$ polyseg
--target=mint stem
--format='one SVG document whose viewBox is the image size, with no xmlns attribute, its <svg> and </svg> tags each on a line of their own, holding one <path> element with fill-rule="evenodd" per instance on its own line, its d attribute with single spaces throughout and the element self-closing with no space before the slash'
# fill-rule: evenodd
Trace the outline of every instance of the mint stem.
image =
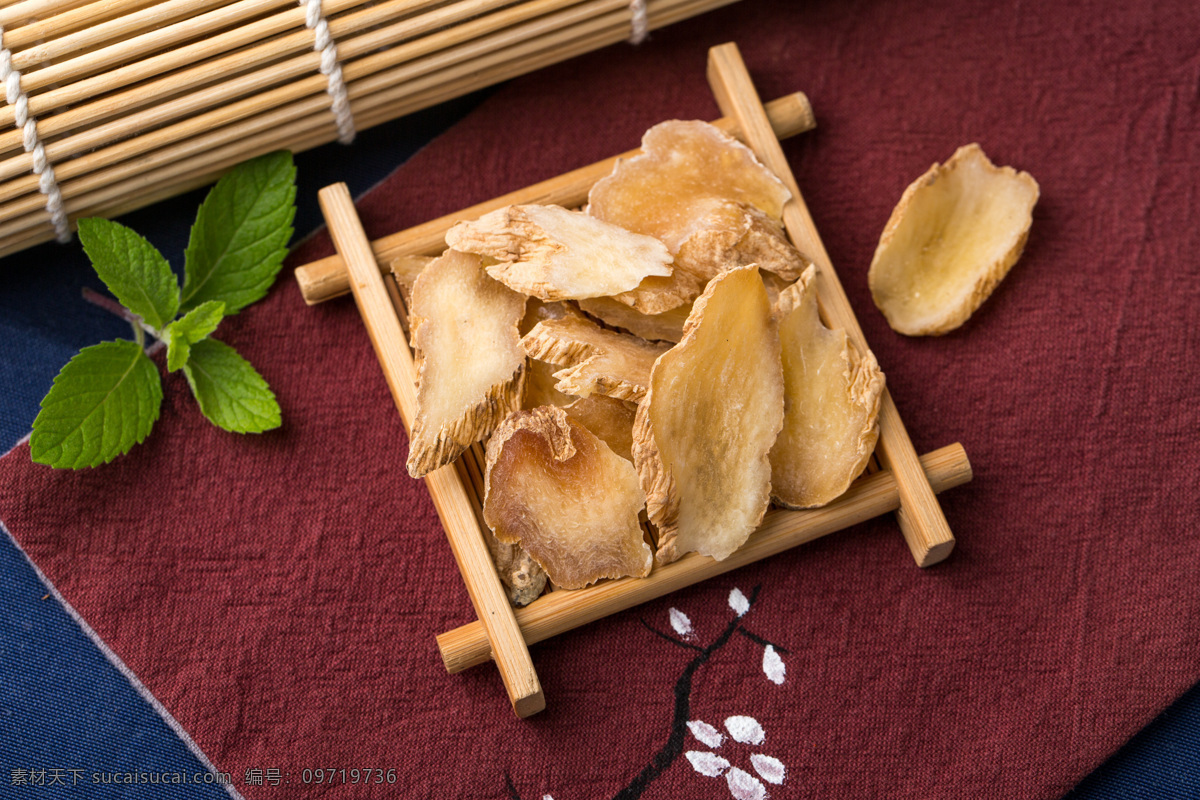
<svg viewBox="0 0 1200 800">
<path fill-rule="evenodd" d="M 144 322 L 141 317 L 131 312 L 118 302 L 88 287 L 84 287 L 81 292 L 84 300 L 125 320 L 133 326 L 136 342 L 149 356 L 166 346 L 159 332 Z M 150 333 L 156 340 L 149 348 L 145 347 L 144 333 Z"/>
<path fill-rule="evenodd" d="M 134 328 L 138 344 L 144 347 L 144 339 L 143 332 L 148 333 L 156 339 L 161 339 L 160 333 L 143 321 L 140 316 L 134 314 L 116 301 L 88 287 L 84 287 L 81 292 L 84 300 L 115 315 L 130 323 Z"/>
</svg>

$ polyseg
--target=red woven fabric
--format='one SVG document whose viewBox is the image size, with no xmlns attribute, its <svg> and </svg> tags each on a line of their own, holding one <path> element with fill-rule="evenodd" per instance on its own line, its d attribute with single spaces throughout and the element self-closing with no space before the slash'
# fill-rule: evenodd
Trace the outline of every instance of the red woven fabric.
<svg viewBox="0 0 1200 800">
<path fill-rule="evenodd" d="M 473 616 L 425 489 L 404 474 L 405 436 L 361 324 L 349 299 L 307 309 L 290 279 L 218 331 L 266 375 L 285 411 L 283 430 L 259 437 L 228 436 L 203 422 L 180 375 L 166 377 L 163 415 L 149 441 L 115 464 L 77 475 L 30 466 L 26 447 L 0 461 L 0 516 L 37 563 L 223 770 L 280 768 L 299 792 L 304 768 L 394 767 L 402 796 L 542 798 L 753 796 L 763 785 L 774 797 L 1057 798 L 1200 677 L 1198 456 L 1200 279 L 1196 185 L 1200 185 L 1200 6 L 1190 2 L 1042 6 L 938 2 L 921 8 L 750 0 L 660 32 L 640 48 L 621 45 L 510 83 L 360 203 L 368 233 L 382 235 L 630 148 L 659 119 L 717 117 L 704 77 L 706 48 L 736 39 L 764 98 L 807 91 L 821 126 L 784 147 L 919 451 L 961 440 L 975 464 L 976 481 L 942 498 L 960 545 L 945 565 L 918 571 L 891 519 L 878 520 L 563 636 L 533 650 L 550 707 L 528 722 L 512 717 L 494 668 L 446 676 L 433 637 Z M 891 332 L 870 301 L 865 274 L 879 233 L 905 185 L 968 141 L 1038 178 L 1043 191 L 1025 258 L 966 327 L 941 339 L 906 339 Z M 294 265 L 332 252 L 324 235 L 299 248 Z M 380 790 L 336 786 L 302 796 L 377 797 Z M 729 598 L 735 587 L 752 603 L 739 632 Z M 682 717 L 719 730 L 673 728 L 678 695 L 689 701 Z M 276 797 L 279 789 L 240 787 L 248 797 Z"/>
</svg>

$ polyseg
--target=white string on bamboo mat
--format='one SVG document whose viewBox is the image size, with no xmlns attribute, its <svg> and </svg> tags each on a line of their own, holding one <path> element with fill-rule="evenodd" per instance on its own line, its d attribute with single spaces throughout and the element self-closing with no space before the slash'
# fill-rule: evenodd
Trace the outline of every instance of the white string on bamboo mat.
<svg viewBox="0 0 1200 800">
<path fill-rule="evenodd" d="M 348 97 L 348 92 L 343 77 L 341 64 L 338 60 L 336 43 L 330 33 L 327 21 L 322 12 L 322 0 L 299 0 L 306 10 L 306 27 L 313 30 L 315 39 L 314 51 L 321 54 L 320 71 L 328 80 L 327 92 L 331 99 L 331 108 L 335 118 L 340 142 L 348 145 L 355 139 L 356 131 Z"/>
<path fill-rule="evenodd" d="M 65 243 L 70 240 L 70 223 L 64 207 L 63 198 L 52 167 L 47 158 L 44 147 L 38 136 L 36 120 L 28 113 L 28 97 L 21 87 L 21 73 L 12 67 L 12 53 L 3 43 L 4 29 L 0 25 L 0 81 L 4 86 L 6 100 L 14 110 L 15 125 L 22 131 L 24 150 L 32 155 L 33 170 L 39 181 L 39 189 L 46 198 L 46 207 L 58 240 Z"/>
<path fill-rule="evenodd" d="M 631 0 L 630 6 L 632 31 L 629 41 L 634 45 L 641 44 L 648 36 L 649 31 L 646 0 Z"/>
</svg>

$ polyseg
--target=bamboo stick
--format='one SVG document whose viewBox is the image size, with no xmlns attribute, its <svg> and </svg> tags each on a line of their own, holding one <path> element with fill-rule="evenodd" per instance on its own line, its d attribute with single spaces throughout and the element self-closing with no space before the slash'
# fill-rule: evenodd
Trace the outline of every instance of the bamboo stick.
<svg viewBox="0 0 1200 800">
<path fill-rule="evenodd" d="M 123 158 L 242 119 L 262 109 L 274 107 L 305 96 L 319 96 L 326 91 L 327 79 L 319 73 L 320 54 L 310 51 L 265 69 L 232 78 L 103 124 L 92 125 L 45 145 L 46 157 L 56 165 L 56 172 L 66 177 L 106 166 Z M 499 12 L 500 18 L 486 17 L 457 25 L 465 18 L 487 8 L 510 6 L 514 0 L 466 0 L 339 43 L 344 79 L 348 84 L 377 71 L 426 55 L 440 56 L 446 49 L 496 27 L 579 2 L 575 0 L 533 0 Z M 0 181 L 32 172 L 32 155 L 21 152 L 0 162 Z M 351 58 L 374 51 L 389 41 L 395 42 L 428 31 L 430 35 L 409 44 L 397 44 L 354 62 Z M 496 47 L 495 39 L 512 37 L 512 28 L 489 37 L 484 47 Z M 68 157 L 98 148 L 95 152 L 65 162 Z M 152 132 L 133 138 L 126 138 L 146 129 Z M 0 190 L 6 194 L 19 189 L 3 186 Z M 221 70 L 222 62 L 205 68 Z M 159 127 L 178 119 L 184 121 L 166 127 Z M 618 4 L 620 0 L 593 0 Z M 26 185 L 36 189 L 36 180 Z"/>
<path fill-rule="evenodd" d="M 451 225 L 463 219 L 474 219 L 494 209 L 513 204 L 542 203 L 576 207 L 584 203 L 592 185 L 598 180 L 610 174 L 616 162 L 637 155 L 641 150 L 635 149 L 499 197 L 382 238 L 372 243 L 379 262 L 386 263 L 401 255 L 434 255 L 444 249 L 444 235 Z M 294 274 L 306 303 L 313 305 L 347 293 L 349 288 L 344 267 L 338 256 L 331 256 L 299 267 Z M 774 130 L 781 139 L 812 129 L 815 125 L 811 107 L 803 93 L 793 93 L 769 103 L 767 108 Z M 728 117 L 713 121 L 716 126 L 727 132 L 735 132 L 735 123 Z"/>
<path fill-rule="evenodd" d="M 453 468 L 442 468 L 430 473 L 425 480 L 444 527 L 478 617 L 482 625 L 515 712 L 524 718 L 545 708 L 544 695 L 517 623 L 478 527 L 474 511 L 462 483 Z M 410 429 L 416 410 L 415 367 L 377 265 L 345 184 L 335 184 L 320 191 L 320 204 L 336 246 L 350 269 L 355 299 L 406 427 Z"/>
<path fill-rule="evenodd" d="M 816 263 L 818 296 L 831 327 L 844 329 L 863 353 L 869 349 L 849 301 L 822 243 L 779 143 L 772 130 L 736 44 L 728 43 L 710 49 L 708 75 L 718 104 L 726 114 L 736 117 L 747 142 L 763 161 L 789 188 L 793 196 L 784 209 L 784 224 L 797 247 Z M 899 488 L 903 513 L 898 516 L 898 522 L 917 564 L 926 567 L 945 559 L 954 548 L 954 539 L 944 515 L 920 467 L 915 450 L 887 388 L 881 400 L 879 451 L 882 463 L 895 473 Z"/>
<path fill-rule="evenodd" d="M 628 21 L 556 44 L 545 38 L 520 48 L 524 56 L 508 50 L 494 51 L 488 55 L 416 81 L 353 102 L 359 125 L 367 127 L 494 83 L 624 39 L 628 34 Z M 314 120 L 307 120 L 300 126 L 249 138 L 232 137 L 236 142 L 216 152 L 203 152 L 183 164 L 175 163 L 165 169 L 155 169 L 153 176 L 141 175 L 119 183 L 100 182 L 105 188 L 82 197 L 68 197 L 67 205 L 72 218 L 88 215 L 116 215 L 169 195 L 169 181 L 175 181 L 181 191 L 209 182 L 230 166 L 255 155 L 284 147 L 299 151 L 332 141 L 336 137 L 329 114 L 323 110 Z M 43 212 L 37 211 L 24 218 L 8 222 L 0 231 L 0 256 L 53 238 Z M 734 0 L 695 0 L 675 5 L 651 4 L 649 19 L 651 30 L 705 10 L 727 4 Z M 184 158 L 184 153 L 191 152 L 194 141 L 178 143 L 171 157 Z M 137 164 L 158 163 L 160 152 L 138 159 Z M 40 208 L 40 198 L 25 199 L 30 208 Z"/>
<path fill-rule="evenodd" d="M 71 33 L 89 25 L 94 25 L 148 6 L 158 0 L 125 0 L 125 2 L 114 2 L 110 0 L 97 0 L 90 2 L 83 1 L 86 5 L 47 17 L 38 18 L 12 31 L 5 30 L 4 44 L 11 52 L 26 47 L 40 40 Z"/>
<path fill-rule="evenodd" d="M 248 66 L 265 66 L 264 86 L 286 80 L 288 73 L 271 74 L 280 58 L 313 50 L 313 33 L 305 28 L 305 10 L 298 4 L 272 16 L 240 26 L 236 29 L 41 93 L 30 98 L 30 112 L 36 116 L 50 110 L 95 97 L 101 98 L 38 121 L 42 136 L 53 136 L 85 123 L 90 124 L 133 109 L 209 85 L 215 81 L 246 72 Z M 329 20 L 330 34 L 338 42 L 360 31 L 417 13 L 432 6 L 444 4 L 445 0 L 392 0 Z M 360 6 L 363 0 L 325 0 L 323 7 L 327 16 Z M 188 65 L 195 66 L 115 95 L 108 94 L 133 83 Z M 19 133 L 13 132 L 0 136 L 0 152 L 21 144 Z M 12 108 L 1 108 L 0 127 L 13 123 Z M 214 103 L 236 95 L 224 94 L 213 97 Z M 422 26 L 415 26 L 410 35 L 420 33 Z M 264 39 L 268 40 L 256 46 L 245 46 Z M 287 35 L 268 38 L 289 30 Z M 238 51 L 214 60 L 218 55 Z M 303 69 L 312 71 L 306 62 Z"/>
<path fill-rule="evenodd" d="M 99 184 L 109 184 L 135 171 L 146 171 L 160 167 L 164 161 L 185 158 L 198 149 L 209 148 L 228 141 L 243 141 L 258 130 L 277 127 L 298 117 L 312 113 L 325 113 L 328 103 L 322 79 L 310 88 L 316 91 L 301 102 L 283 105 L 278 103 L 295 85 L 269 94 L 278 96 L 256 96 L 225 108 L 64 163 L 55 169 L 65 196 L 76 196 Z M 423 85 L 419 79 L 424 71 L 436 68 L 440 63 L 467 64 L 466 73 L 486 69 L 493 75 L 509 59 L 516 59 L 556 45 L 565 38 L 573 38 L 577 32 L 574 14 L 558 14 L 550 17 L 560 31 L 555 35 L 535 36 L 531 28 L 522 26 L 455 48 L 442 51 L 428 58 L 349 84 L 352 106 L 357 114 L 354 98 L 363 93 L 400 88 L 400 93 L 408 93 Z M 1 192 L 19 199 L 0 205 L 0 219 L 8 219 L 41 208 L 43 201 L 39 195 L 37 178 L 31 174 L 0 186 Z M 175 143 L 179 149 L 136 159 L 128 168 L 112 168 L 92 180 L 71 182 L 76 175 L 96 169 L 100 165 L 132 158 L 157 145 Z M 625 25 L 625 13 L 622 9 L 601 19 L 609 27 Z M 243 117 L 248 109 L 269 108 L 265 115 L 248 119 Z M 188 135 L 196 127 L 213 132 L 189 140 Z M 0 236 L 9 234 L 14 229 L 9 225 L 0 227 Z M 604 4 L 614 3 L 623 7 L 623 0 L 601 0 Z M 550 30 L 548 21 L 542 20 L 537 27 Z M 242 119 L 240 126 L 220 125 Z M 77 217 L 75 207 L 68 201 L 68 209 Z M 498 50 L 511 42 L 510 49 Z"/>
<path fill-rule="evenodd" d="M 28 92 L 74 75 L 91 72 L 167 46 L 190 35 L 203 34 L 209 27 L 198 21 L 207 16 L 203 12 L 227 4 L 230 0 L 168 0 L 26 49 L 13 54 L 13 68 L 23 71 L 74 53 L 84 53 L 78 57 L 40 68 L 23 77 L 22 86 Z M 287 0 L 249 0 L 266 8 L 275 6 Z M 197 14 L 195 26 L 170 24 Z M 89 48 L 106 43 L 114 44 L 89 52 Z"/>
<path fill-rule="evenodd" d="M 89 0 L 25 0 L 0 9 L 0 24 L 6 28 L 6 33 L 9 28 L 17 29 L 25 24 L 32 24 L 45 17 L 66 12 L 86 4 Z"/>
<path fill-rule="evenodd" d="M 159 167 L 165 162 L 178 160 L 232 141 L 243 142 L 261 130 L 279 131 L 283 125 L 303 116 L 327 114 L 328 99 L 323 90 L 298 103 L 283 105 L 266 104 L 267 112 L 236 125 L 217 126 L 216 115 L 207 115 L 208 120 L 216 130 L 200 137 L 188 138 L 174 128 L 166 128 L 138 139 L 124 142 L 83 158 L 65 162 L 56 171 L 64 196 L 75 197 L 96 185 L 109 185 L 128 174 L 146 172 Z M 466 59 L 479 52 L 483 62 L 470 63 L 469 71 L 500 67 L 507 61 L 555 44 L 563 38 L 573 38 L 575 31 L 568 28 L 552 36 L 528 37 L 525 30 L 515 29 L 509 33 L 470 44 Z M 19 198 L 0 205 L 0 218 L 14 221 L 0 227 L 0 236 L 8 235 L 20 224 L 41 224 L 38 218 L 21 223 L 13 219 L 20 214 L 40 210 L 43 205 L 35 176 L 30 175 L 3 185 L 0 189 Z M 147 147 L 147 141 L 182 142 L 174 151 L 162 151 L 79 181 L 69 180 L 98 160 L 116 160 L 135 156 Z M 406 93 L 422 85 L 416 70 L 402 66 L 376 78 L 366 89 L 385 89 L 399 87 Z M 459 50 L 453 49 L 419 62 L 420 70 L 433 69 L 439 59 L 453 63 L 465 58 Z M 249 104 L 257 106 L 262 98 L 255 97 L 225 109 L 223 115 L 240 117 L 241 106 Z M 364 91 L 364 83 L 354 82 L 348 86 L 352 98 Z M 73 217 L 78 217 L 78 208 L 72 200 L 65 205 Z M 609 22 L 618 25 L 625 24 L 622 11 Z M 568 17 L 555 20 L 569 28 L 573 20 Z M 496 49 L 510 39 L 514 44 L 507 50 Z M 191 119 L 186 123 L 189 128 L 206 118 Z M 331 116 L 317 116 L 317 124 Z"/>
<path fill-rule="evenodd" d="M 656 566 L 647 578 L 627 578 L 602 582 L 581 590 L 559 591 L 542 597 L 514 613 L 528 646 L 610 615 L 768 557 L 899 508 L 900 498 L 893 474 L 885 471 L 859 478 L 841 498 L 820 509 L 794 511 L 771 509 L 758 530 L 724 562 L 693 553 L 665 566 Z M 456 673 L 485 662 L 489 655 L 487 638 L 478 620 L 438 635 L 437 641 L 447 672 Z M 961 445 L 955 443 L 921 457 L 920 462 L 931 484 L 939 492 L 964 484 L 973 478 L 970 464 Z"/>
</svg>

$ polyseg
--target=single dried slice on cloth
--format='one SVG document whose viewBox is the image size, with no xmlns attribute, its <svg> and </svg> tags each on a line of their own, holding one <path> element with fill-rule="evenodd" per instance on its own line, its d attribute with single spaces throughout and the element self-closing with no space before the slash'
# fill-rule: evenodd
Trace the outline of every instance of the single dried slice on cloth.
<svg viewBox="0 0 1200 800">
<path fill-rule="evenodd" d="M 520 407 L 526 359 L 517 328 L 524 311 L 525 298 L 488 277 L 481 268 L 480 257 L 450 250 L 427 266 L 413 284 L 410 318 L 418 376 L 416 417 L 412 425 L 407 470 L 416 478 L 453 461 L 469 445 L 484 438 L 510 413 Z"/>
<path fill-rule="evenodd" d="M 885 379 L 871 351 L 862 356 L 843 330 L 830 330 L 819 320 L 813 267 L 808 268 L 800 280 L 780 293 L 774 312 L 781 342 L 785 397 L 783 428 L 770 452 L 773 497 L 783 505 L 796 509 L 822 506 L 841 495 L 866 466 L 878 438 L 877 418 Z"/>
<path fill-rule="evenodd" d="M 633 336 L 603 329 L 595 323 L 580 316 L 540 322 L 521 342 L 529 356 L 567 368 L 555 373 L 557 390 L 584 398 L 594 392 L 618 399 L 637 401 L 644 395 L 655 360 L 669 348 L 668 344 L 648 342 Z"/>
<path fill-rule="evenodd" d="M 597 394 L 593 394 L 587 397 L 578 399 L 565 408 L 567 414 L 601 439 L 618 455 L 632 462 L 632 430 L 637 407 L 634 403 Z"/>
<path fill-rule="evenodd" d="M 894 330 L 907 335 L 937 335 L 960 327 L 987 298 L 1019 258 L 1025 246 L 1040 187 L 1029 174 L 1006 167 L 995 167 L 976 143 L 959 148 L 944 165 L 936 164 L 907 188 L 884 229 L 868 275 L 874 301 Z"/>
<path fill-rule="evenodd" d="M 634 467 L 559 407 L 545 407 L 514 413 L 498 427 L 488 444 L 485 483 L 484 518 L 501 543 L 519 543 L 541 566 L 557 586 L 569 589 L 581 588 L 600 579 L 649 575 L 653 559 L 649 546 L 645 544 L 638 518 L 644 500 Z"/>
<path fill-rule="evenodd" d="M 607 297 L 578 300 L 580 309 L 610 326 L 623 329 L 643 339 L 661 341 L 678 342 L 682 337 L 683 326 L 691 309 L 691 302 L 658 314 L 644 314 L 625 304 Z"/>
<path fill-rule="evenodd" d="M 631 232 L 582 213 L 547 205 L 516 205 L 494 210 L 474 221 L 456 223 L 446 234 L 446 242 L 452 248 L 482 255 L 496 261 L 486 265 L 488 273 L 514 290 L 548 301 L 611 295 L 634 288 L 647 276 L 668 276 L 672 275 L 671 256 L 662 243 L 652 237 Z"/>
<path fill-rule="evenodd" d="M 669 279 L 649 278 L 635 290 L 616 295 L 616 299 L 648 314 L 658 314 L 695 298 L 713 276 L 728 268 L 753 263 L 793 281 L 808 262 L 789 244 L 782 230 L 782 208 L 791 195 L 781 181 L 759 162 L 750 149 L 706 122 L 671 120 L 652 127 L 643 137 L 641 154 L 618 163 L 611 175 L 597 182 L 589 194 L 588 214 L 662 240 L 675 258 L 675 274 Z"/>
<path fill-rule="evenodd" d="M 547 580 L 547 575 L 532 557 L 518 544 L 507 544 L 499 541 L 494 534 L 489 531 L 485 536 L 489 551 L 510 603 L 515 607 L 523 607 L 539 597 L 544 590 Z"/>
<path fill-rule="evenodd" d="M 779 339 L 772 323 L 766 290 L 755 267 L 735 268 L 713 279 L 695 304 L 680 343 L 659 358 L 653 369 L 648 394 L 639 406 L 635 422 L 633 455 L 646 496 L 649 518 L 659 530 L 658 561 L 665 564 L 692 550 L 722 560 L 736 550 L 758 526 L 769 503 L 771 471 L 768 455 L 783 422 L 784 392 Z"/>
</svg>

